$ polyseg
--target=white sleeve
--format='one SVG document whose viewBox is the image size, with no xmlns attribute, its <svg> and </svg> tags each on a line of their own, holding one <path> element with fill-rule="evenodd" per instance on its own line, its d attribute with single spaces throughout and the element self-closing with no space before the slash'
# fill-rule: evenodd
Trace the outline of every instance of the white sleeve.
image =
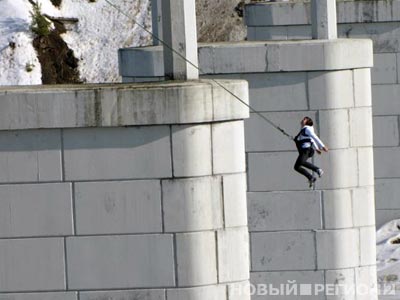
<svg viewBox="0 0 400 300">
<path fill-rule="evenodd" d="M 307 127 L 306 130 L 305 129 L 307 135 L 311 137 L 312 143 L 315 148 L 318 149 L 324 148 L 325 146 L 318 136 L 315 133 L 312 127 Z"/>
</svg>

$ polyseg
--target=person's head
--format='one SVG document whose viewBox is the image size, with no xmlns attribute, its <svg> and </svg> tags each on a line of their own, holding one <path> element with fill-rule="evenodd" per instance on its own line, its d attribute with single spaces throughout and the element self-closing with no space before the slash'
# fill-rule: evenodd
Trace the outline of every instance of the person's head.
<svg viewBox="0 0 400 300">
<path fill-rule="evenodd" d="M 308 118 L 307 116 L 303 118 L 301 122 L 301 126 L 313 126 L 313 121 L 309 116 Z"/>
</svg>

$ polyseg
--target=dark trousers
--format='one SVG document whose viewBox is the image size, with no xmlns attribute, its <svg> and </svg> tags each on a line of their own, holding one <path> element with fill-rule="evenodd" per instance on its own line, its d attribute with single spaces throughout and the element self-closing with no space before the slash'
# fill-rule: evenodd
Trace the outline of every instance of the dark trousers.
<svg viewBox="0 0 400 300">
<path fill-rule="evenodd" d="M 294 166 L 295 170 L 303 175 L 309 179 L 307 180 L 310 180 L 314 177 L 304 168 L 307 168 L 315 172 L 319 169 L 318 167 L 309 162 L 307 162 L 308 159 L 312 157 L 314 153 L 314 149 L 310 148 L 303 148 L 299 149 L 299 155 Z"/>
</svg>

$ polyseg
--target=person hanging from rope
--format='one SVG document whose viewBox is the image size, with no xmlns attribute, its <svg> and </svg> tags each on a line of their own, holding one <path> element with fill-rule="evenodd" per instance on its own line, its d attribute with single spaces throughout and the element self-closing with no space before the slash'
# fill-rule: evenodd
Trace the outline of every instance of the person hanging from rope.
<svg viewBox="0 0 400 300">
<path fill-rule="evenodd" d="M 324 172 L 322 169 L 318 167 L 307 161 L 308 159 L 313 157 L 314 153 L 314 149 L 319 155 L 323 151 L 328 153 L 328 149 L 314 132 L 313 124 L 313 120 L 309 117 L 305 117 L 300 121 L 301 129 L 297 136 L 294 139 L 299 155 L 295 163 L 294 168 L 296 171 L 308 178 L 309 184 L 310 189 L 317 179 L 316 177 L 309 173 L 305 168 L 309 169 L 317 173 L 320 178 Z"/>
</svg>

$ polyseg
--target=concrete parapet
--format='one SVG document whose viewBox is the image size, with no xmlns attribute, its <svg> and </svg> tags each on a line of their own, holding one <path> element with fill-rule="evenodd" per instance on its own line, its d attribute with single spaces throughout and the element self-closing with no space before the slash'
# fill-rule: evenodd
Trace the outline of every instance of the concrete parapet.
<svg viewBox="0 0 400 300">
<path fill-rule="evenodd" d="M 248 42 L 204 44 L 199 44 L 199 63 L 202 75 L 213 74 L 228 74 L 278 72 L 303 71 L 335 70 L 352 69 L 372 67 L 372 42 L 368 40 L 352 39 L 337 39 L 328 41 L 317 40 L 309 41 L 278 41 Z M 142 74 L 139 69 L 132 67 L 137 59 L 144 59 L 143 55 L 154 52 L 146 58 L 149 64 L 153 64 L 155 55 L 163 56 L 160 46 L 154 46 L 146 49 L 144 53 L 137 57 L 140 48 L 120 49 L 120 57 L 129 56 L 131 63 L 120 66 L 120 73 L 123 78 L 138 77 L 158 77 L 163 76 L 163 72 L 156 70 L 151 74 Z"/>
<path fill-rule="evenodd" d="M 310 1 L 296 2 L 289 5 L 286 3 L 255 3 L 247 5 L 245 9 L 246 25 L 250 27 L 260 26 L 283 25 L 292 25 L 311 24 L 310 9 Z M 400 21 L 400 1 L 396 0 L 387 1 L 385 0 L 379 0 L 375 1 L 341 1 L 337 3 L 337 11 L 338 23 L 354 23 L 383 22 Z"/>
<path fill-rule="evenodd" d="M 173 124 L 201 123 L 234 119 L 242 119 L 248 117 L 248 109 L 244 104 L 238 105 L 236 99 L 228 93 L 220 93 L 221 88 L 214 82 L 203 80 L 202 81 L 154 83 L 149 83 L 145 85 L 132 84 L 110 85 L 94 85 L 30 87 L 23 88 L 17 87 L 0 88 L 0 95 L 1 104 L 0 113 L 0 130 L 21 129 L 56 128 L 101 127 Z M 235 91 L 236 95 L 246 102 L 248 101 L 248 90 L 246 81 L 227 81 L 221 80 L 220 84 Z M 228 106 L 229 110 L 223 111 Z M 213 109 L 213 103 L 217 105 Z M 214 97 L 213 91 L 217 92 Z"/>
</svg>

